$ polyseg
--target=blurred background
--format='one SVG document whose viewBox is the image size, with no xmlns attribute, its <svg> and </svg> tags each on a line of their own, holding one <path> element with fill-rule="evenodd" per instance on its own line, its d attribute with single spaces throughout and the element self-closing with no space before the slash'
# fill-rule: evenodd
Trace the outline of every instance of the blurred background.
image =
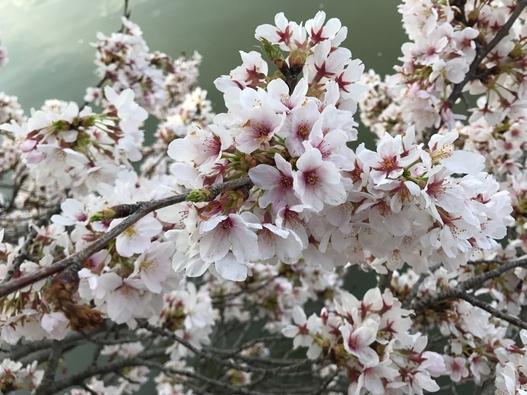
<svg viewBox="0 0 527 395">
<path fill-rule="evenodd" d="M 400 55 L 400 47 L 405 38 L 397 8 L 398 0 L 191 0 L 130 0 L 131 19 L 140 25 L 150 49 L 163 51 L 174 57 L 182 53 L 190 54 L 196 50 L 203 56 L 200 81 L 202 87 L 208 90 L 215 110 L 222 111 L 221 96 L 213 87 L 213 80 L 241 63 L 238 51 L 256 49 L 258 44 L 254 37 L 255 26 L 264 23 L 272 23 L 277 12 L 283 11 L 289 19 L 300 21 L 310 18 L 320 9 L 324 9 L 329 17 L 338 17 L 349 30 L 348 38 L 344 45 L 351 49 L 354 57 L 362 58 L 367 68 L 373 68 L 382 74 L 389 73 Z M 0 0 L 0 38 L 8 50 L 9 62 L 0 72 L 0 90 L 19 97 L 19 101 L 26 110 L 40 107 L 45 100 L 52 98 L 81 101 L 86 87 L 95 85 L 99 80 L 94 73 L 94 50 L 89 43 L 94 42 L 98 31 L 108 34 L 119 29 L 124 0 Z"/>
<path fill-rule="evenodd" d="M 254 28 L 261 23 L 272 23 L 277 12 L 283 11 L 290 20 L 301 21 L 312 17 L 319 10 L 325 10 L 328 18 L 337 17 L 349 28 L 348 38 L 344 45 L 352 50 L 353 57 L 362 59 L 367 69 L 372 68 L 383 75 L 391 72 L 400 54 L 400 46 L 406 40 L 397 9 L 399 0 L 149 0 L 130 0 L 131 21 L 138 23 L 151 50 L 160 50 L 174 57 L 197 50 L 203 57 L 200 73 L 200 86 L 208 91 L 215 112 L 224 110 L 220 93 L 215 90 L 213 80 L 240 64 L 239 50 L 248 51 L 259 48 L 254 36 Z M 96 85 L 99 79 L 94 73 L 94 48 L 89 44 L 95 41 L 97 32 L 109 33 L 119 30 L 124 0 L 0 0 L 0 38 L 8 51 L 9 63 L 0 70 L 0 91 L 17 96 L 24 109 L 39 108 L 45 100 L 54 98 L 82 102 L 86 87 Z M 360 296 L 367 289 L 375 285 L 374 277 L 350 273 L 349 290 Z M 70 357 L 74 368 L 80 366 L 85 355 L 81 352 Z M 147 387 L 141 393 L 152 394 L 155 388 Z M 371 141 L 372 137 L 363 132 L 362 139 Z M 87 349 L 85 354 L 90 355 L 91 351 Z"/>
</svg>

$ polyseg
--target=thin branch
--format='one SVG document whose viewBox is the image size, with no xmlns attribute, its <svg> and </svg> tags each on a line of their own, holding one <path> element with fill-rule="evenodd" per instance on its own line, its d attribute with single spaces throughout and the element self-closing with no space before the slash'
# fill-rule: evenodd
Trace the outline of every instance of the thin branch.
<svg viewBox="0 0 527 395">
<path fill-rule="evenodd" d="M 477 55 L 471 64 L 468 72 L 463 80 L 459 83 L 454 85 L 453 89 L 447 100 L 447 104 L 451 107 L 453 106 L 462 93 L 464 86 L 475 77 L 477 71 L 481 63 L 487 56 L 500 42 L 504 38 L 508 35 L 512 26 L 527 5 L 527 0 L 520 0 L 507 21 L 500 29 L 492 40 L 488 44 L 481 48 L 481 50 Z"/>
<path fill-rule="evenodd" d="M 143 352 L 140 356 L 127 359 L 123 359 L 100 366 L 91 366 L 78 373 L 60 380 L 57 380 L 49 386 L 49 389 L 47 393 L 57 393 L 73 386 L 82 386 L 85 380 L 98 375 L 111 373 L 126 368 L 131 367 L 144 366 L 145 359 L 156 358 L 166 356 L 166 350 L 162 349 L 154 349 Z"/>
<path fill-rule="evenodd" d="M 437 264 L 429 268 L 428 272 L 426 273 L 421 274 L 413 286 L 410 294 L 405 300 L 403 304 L 403 307 L 408 308 L 413 301 L 417 299 L 416 298 L 419 292 L 419 289 L 429 275 L 431 275 L 442 265 L 438 264 Z"/>
<path fill-rule="evenodd" d="M 527 255 L 525 255 L 515 259 L 505 262 L 496 268 L 485 272 L 481 274 L 463 282 L 458 285 L 462 290 L 467 290 L 483 284 L 484 283 L 489 280 L 500 276 L 504 273 L 515 268 L 520 267 L 527 266 Z"/>
<path fill-rule="evenodd" d="M 236 395 L 234 394 L 247 395 L 267 395 L 266 393 L 250 390 L 244 388 L 240 386 L 233 386 L 228 384 L 199 374 L 194 372 L 191 372 L 179 369 L 175 369 L 167 367 L 159 363 L 151 361 L 144 361 L 144 366 L 148 366 L 162 371 L 169 374 L 173 374 L 187 377 L 192 378 L 205 383 L 230 391 L 229 394 Z"/>
<path fill-rule="evenodd" d="M 452 108 L 461 96 L 464 88 L 466 84 L 478 77 L 477 73 L 480 65 L 490 52 L 499 44 L 502 39 L 508 35 L 511 28 L 523 11 L 527 5 L 527 0 L 520 0 L 507 21 L 500 29 L 493 38 L 487 45 L 478 48 L 478 52 L 471 64 L 467 73 L 462 81 L 454 85 L 452 91 L 444 104 L 450 108 Z M 431 136 L 437 132 L 437 128 L 432 128 L 430 132 L 425 134 L 424 141 L 428 141 Z"/>
<path fill-rule="evenodd" d="M 420 300 L 416 300 L 412 307 L 416 312 L 420 312 L 430 306 L 442 301 L 459 297 L 461 294 L 470 289 L 475 289 L 483 285 L 487 281 L 500 276 L 508 271 L 518 267 L 522 267 L 527 266 L 527 255 L 505 262 L 496 268 L 483 273 L 465 281 L 459 283 L 453 289 L 452 287 L 432 297 Z"/>
<path fill-rule="evenodd" d="M 106 247 L 108 243 L 115 239 L 128 228 L 150 213 L 156 210 L 189 200 L 189 197 L 195 197 L 197 193 L 201 199 L 193 201 L 208 201 L 213 200 L 220 192 L 251 186 L 252 184 L 248 176 L 244 176 L 233 180 L 218 184 L 206 189 L 190 191 L 190 192 L 172 196 L 157 200 L 141 202 L 130 205 L 126 205 L 131 213 L 124 220 L 84 249 L 61 260 L 51 265 L 24 276 L 12 280 L 5 284 L 0 285 L 0 297 L 4 297 L 34 283 L 58 273 L 75 264 L 79 266 L 91 256 L 95 253 Z"/>
<path fill-rule="evenodd" d="M 60 358 L 62 355 L 62 345 L 60 341 L 54 341 L 51 348 L 49 357 L 43 379 L 36 392 L 37 395 L 42 395 L 51 394 L 50 388 L 55 379 L 57 368 Z"/>
<path fill-rule="evenodd" d="M 10 359 L 15 360 L 25 357 L 33 353 L 37 352 L 41 350 L 49 349 L 53 348 L 54 340 L 46 339 L 37 341 L 33 341 L 25 344 L 18 344 L 8 351 Z M 75 344 L 84 340 L 85 335 L 81 333 L 73 333 L 60 341 L 64 347 L 70 345 Z M 91 332 L 92 335 L 104 331 L 104 326 Z"/>
<path fill-rule="evenodd" d="M 268 358 L 247 357 L 240 355 L 233 355 L 231 350 L 225 350 L 209 348 L 207 349 L 199 349 L 177 335 L 162 328 L 156 327 L 146 323 L 142 323 L 141 326 L 153 333 L 170 339 L 180 344 L 189 350 L 197 356 L 201 358 L 208 359 L 218 364 L 230 368 L 248 372 L 262 372 L 272 373 L 276 375 L 287 375 L 289 372 L 294 371 L 306 365 L 315 363 L 316 362 L 304 359 L 288 360 Z M 252 366 L 248 366 L 241 364 L 231 362 L 225 357 L 229 357 L 248 364 L 254 364 L 258 363 L 275 365 L 275 367 L 267 368 Z"/>
<path fill-rule="evenodd" d="M 37 221 L 34 225 L 29 227 L 28 233 L 25 241 L 20 250 L 18 254 L 15 258 L 12 264 L 9 268 L 5 278 L 0 284 L 8 283 L 14 275 L 18 272 L 21 265 L 27 259 L 31 259 L 30 252 L 31 243 L 38 234 L 38 228 L 47 224 L 53 214 L 56 214 L 60 213 L 60 205 L 58 204 L 53 208 L 44 216 Z"/>
<path fill-rule="evenodd" d="M 469 303 L 486 311 L 495 317 L 499 318 L 512 324 L 522 329 L 527 329 L 527 322 L 524 321 L 518 318 L 503 312 L 493 307 L 489 304 L 477 298 L 472 295 L 465 293 L 460 293 L 458 296 Z"/>
</svg>

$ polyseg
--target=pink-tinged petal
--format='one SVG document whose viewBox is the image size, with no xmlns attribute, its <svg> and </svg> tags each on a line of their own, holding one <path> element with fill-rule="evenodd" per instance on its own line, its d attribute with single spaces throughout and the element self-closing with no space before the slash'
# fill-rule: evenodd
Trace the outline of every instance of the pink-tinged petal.
<svg viewBox="0 0 527 395">
<path fill-rule="evenodd" d="M 288 237 L 290 232 L 288 230 L 280 228 L 275 225 L 268 223 L 262 225 L 274 234 L 284 239 Z"/>
<path fill-rule="evenodd" d="M 298 236 L 294 232 L 290 231 L 290 235 L 286 239 L 278 238 L 275 241 L 276 246 L 275 247 L 277 257 L 283 262 L 291 264 L 298 262 L 300 260 L 303 250 L 302 242 Z"/>
<path fill-rule="evenodd" d="M 367 149 L 363 149 L 359 152 L 357 149 L 357 156 L 361 163 L 369 167 L 375 167 L 378 165 L 379 161 L 379 155 L 375 152 Z"/>
<path fill-rule="evenodd" d="M 258 248 L 257 235 L 253 232 L 243 225 L 235 225 L 232 229 L 230 236 L 230 240 L 232 247 L 232 251 L 236 258 L 241 261 L 250 261 L 258 259 Z"/>
<path fill-rule="evenodd" d="M 370 373 L 365 371 L 364 376 L 364 386 L 373 394 L 380 394 L 384 393 L 384 387 L 383 383 L 381 379 L 375 372 Z"/>
<path fill-rule="evenodd" d="M 369 321 L 367 325 L 364 321 L 363 325 L 354 331 L 354 335 L 357 339 L 359 344 L 364 347 L 369 345 L 375 341 L 377 334 L 378 324 L 370 325 Z"/>
<path fill-rule="evenodd" d="M 312 147 L 307 143 L 303 145 L 307 150 L 299 158 L 297 162 L 297 168 L 300 170 L 310 170 L 319 167 L 322 162 L 322 156 L 319 150 Z"/>
<path fill-rule="evenodd" d="M 296 305 L 293 309 L 292 314 L 293 320 L 296 325 L 305 325 L 307 321 L 307 319 L 306 315 L 304 311 L 301 307 L 297 306 Z"/>
<path fill-rule="evenodd" d="M 170 171 L 174 176 L 174 180 L 176 183 L 191 189 L 202 188 L 203 184 L 201 175 L 198 170 L 191 165 L 186 163 L 172 163 L 170 166 Z"/>
<path fill-rule="evenodd" d="M 379 362 L 379 357 L 378 355 L 372 348 L 368 347 L 365 347 L 354 350 L 353 354 L 355 354 L 363 365 L 370 366 L 376 366 Z"/>
<path fill-rule="evenodd" d="M 247 277 L 248 269 L 246 265 L 237 261 L 235 257 L 231 254 L 229 254 L 222 259 L 217 261 L 215 264 L 216 271 L 224 278 L 228 280 L 235 281 L 244 281 Z"/>
<path fill-rule="evenodd" d="M 225 215 L 218 215 L 213 217 L 206 221 L 201 222 L 199 229 L 200 233 L 204 233 L 209 232 L 214 229 L 223 221 L 228 217 Z"/>
<path fill-rule="evenodd" d="M 371 311 L 378 311 L 382 309 L 384 302 L 383 304 L 383 299 L 379 288 L 372 288 L 366 292 L 363 298 L 363 305 L 367 307 Z"/>
<path fill-rule="evenodd" d="M 160 222 L 152 216 L 146 216 L 140 220 L 135 224 L 135 228 L 139 230 L 141 234 L 145 236 L 154 237 L 162 231 L 162 226 Z"/>
<path fill-rule="evenodd" d="M 258 26 L 255 31 L 255 35 L 256 39 L 259 39 L 264 38 L 273 43 L 275 43 L 278 38 L 279 38 L 277 34 L 277 29 L 275 26 L 268 24 L 264 24 L 259 26 Z"/>
<path fill-rule="evenodd" d="M 421 363 L 420 368 L 428 371 L 432 376 L 437 377 L 444 374 L 446 370 L 444 359 L 440 354 L 434 352 L 426 351 L 423 354 L 423 358 L 425 358 L 425 361 Z"/>
<path fill-rule="evenodd" d="M 322 195 L 323 193 L 323 198 L 324 202 L 328 204 L 328 205 L 337 206 L 346 202 L 347 194 L 343 184 L 326 184 L 319 190 Z"/>
<path fill-rule="evenodd" d="M 130 257 L 136 253 L 136 249 L 135 247 L 128 237 L 123 236 L 119 236 L 116 240 L 116 249 L 119 254 L 120 255 L 124 257 Z"/>
<path fill-rule="evenodd" d="M 240 151 L 248 154 L 260 148 L 261 144 L 253 135 L 251 130 L 244 128 L 236 138 L 237 147 Z"/>
<path fill-rule="evenodd" d="M 192 262 L 187 265 L 185 274 L 189 277 L 198 277 L 204 274 L 211 264 L 203 260 L 197 258 L 192 260 Z"/>
<path fill-rule="evenodd" d="M 440 388 L 437 383 L 433 380 L 432 380 L 428 374 L 421 372 L 417 372 L 414 377 L 415 382 L 418 386 L 426 391 L 431 392 L 435 392 L 439 391 Z"/>
<path fill-rule="evenodd" d="M 77 221 L 72 218 L 63 216 L 61 215 L 54 215 L 51 217 L 51 221 L 56 224 L 64 226 L 68 226 L 75 225 Z"/>
<path fill-rule="evenodd" d="M 441 161 L 441 164 L 453 173 L 464 174 L 476 174 L 483 171 L 485 166 L 485 158 L 481 155 L 479 153 L 466 151 L 454 151 L 449 157 Z"/>
<path fill-rule="evenodd" d="M 219 260 L 226 256 L 230 248 L 230 244 L 228 241 L 228 233 L 222 230 L 218 230 L 207 233 L 201 237 L 199 245 L 200 254 L 201 258 L 206 262 L 214 262 Z"/>
<path fill-rule="evenodd" d="M 169 144 L 167 154 L 174 160 L 180 162 L 191 162 L 196 156 L 194 145 L 190 141 L 190 137 L 186 136 L 185 138 L 179 138 L 174 140 Z"/>
<path fill-rule="evenodd" d="M 340 174 L 338 170 L 334 164 L 330 162 L 324 162 L 320 164 L 317 170 L 318 175 L 324 183 L 331 184 L 340 184 Z"/>
<path fill-rule="evenodd" d="M 279 171 L 275 168 L 271 166 L 263 164 L 261 164 L 249 170 L 249 176 L 254 184 L 258 187 L 268 190 L 279 186 L 281 175 Z"/>
<path fill-rule="evenodd" d="M 141 275 L 141 279 L 148 290 L 153 293 L 160 293 L 162 290 L 161 282 L 154 276 L 151 275 L 147 272 L 143 272 Z"/>
<path fill-rule="evenodd" d="M 299 332 L 298 327 L 294 325 L 288 325 L 282 329 L 282 333 L 285 337 L 292 338 L 296 336 Z"/>
<path fill-rule="evenodd" d="M 113 88 L 107 85 L 104 89 L 104 93 L 107 100 L 111 103 L 115 105 L 118 101 L 119 100 L 119 96 Z"/>
<path fill-rule="evenodd" d="M 276 168 L 284 175 L 291 177 L 293 176 L 293 173 L 291 164 L 283 158 L 280 154 L 276 153 L 274 157 L 275 162 L 276 164 Z"/>
</svg>

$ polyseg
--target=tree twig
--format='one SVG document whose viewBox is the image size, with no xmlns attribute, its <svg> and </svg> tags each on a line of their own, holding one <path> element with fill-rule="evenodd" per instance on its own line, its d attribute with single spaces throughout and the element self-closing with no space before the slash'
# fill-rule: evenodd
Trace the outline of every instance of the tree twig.
<svg viewBox="0 0 527 395">
<path fill-rule="evenodd" d="M 489 43 L 481 48 L 480 52 L 476 56 L 469 68 L 469 70 L 464 79 L 459 83 L 454 85 L 453 89 L 447 100 L 447 104 L 451 107 L 453 106 L 462 93 L 464 86 L 474 78 L 481 63 L 494 48 L 499 44 L 501 40 L 507 36 L 512 26 L 527 5 L 527 0 L 520 0 L 507 21 L 500 29 Z"/>
<path fill-rule="evenodd" d="M 488 280 L 499 277 L 504 273 L 515 268 L 527 266 L 527 255 L 505 262 L 496 268 L 488 271 L 459 283 L 455 287 L 451 287 L 444 291 L 432 297 L 414 301 L 412 308 L 417 312 L 419 312 L 436 303 L 449 299 L 460 297 L 460 294 L 470 289 L 474 289 L 482 285 Z"/>
<path fill-rule="evenodd" d="M 62 356 L 62 343 L 59 341 L 53 341 L 48 360 L 45 372 L 42 381 L 37 389 L 36 394 L 41 395 L 51 394 L 50 389 L 53 382 L 54 382 L 58 364 L 61 356 Z"/>
<path fill-rule="evenodd" d="M 469 67 L 469 70 L 462 81 L 454 85 L 452 90 L 445 103 L 445 106 L 451 109 L 462 95 L 463 90 L 467 83 L 478 77 L 477 76 L 477 72 L 480 65 L 487 56 L 500 42 L 503 38 L 507 36 L 512 26 L 521 14 L 527 5 L 527 0 L 520 0 L 511 14 L 509 18 L 496 34 L 492 40 L 486 45 L 479 47 L 476 55 Z M 428 133 L 425 133 L 424 140 L 428 141 L 433 134 L 437 133 L 438 128 L 433 127 Z"/>
<path fill-rule="evenodd" d="M 243 176 L 236 179 L 215 185 L 209 188 L 191 191 L 187 193 L 180 194 L 157 200 L 140 202 L 126 206 L 130 214 L 120 223 L 82 250 L 67 257 L 51 265 L 24 276 L 13 279 L 7 283 L 0 285 L 0 297 L 4 297 L 16 291 L 26 287 L 34 283 L 58 273 L 75 264 L 80 265 L 95 253 L 106 247 L 107 244 L 113 240 L 131 226 L 150 213 L 156 210 L 189 200 L 189 198 L 201 194 L 200 199 L 192 201 L 208 201 L 212 200 L 220 193 L 224 191 L 237 189 L 252 185 L 249 176 Z"/>
<path fill-rule="evenodd" d="M 486 311 L 495 317 L 499 318 L 512 324 L 522 329 L 527 329 L 527 322 L 520 319 L 511 315 L 501 311 L 493 307 L 489 304 L 473 296 L 473 295 L 462 292 L 457 296 L 466 301 L 474 306 L 478 307 Z"/>
</svg>

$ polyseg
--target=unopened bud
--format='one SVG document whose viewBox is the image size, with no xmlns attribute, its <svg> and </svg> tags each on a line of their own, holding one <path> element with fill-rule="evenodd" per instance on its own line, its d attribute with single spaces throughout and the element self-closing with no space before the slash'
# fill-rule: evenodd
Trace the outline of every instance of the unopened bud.
<svg viewBox="0 0 527 395">
<path fill-rule="evenodd" d="M 211 194 L 210 190 L 206 189 L 197 189 L 188 193 L 186 200 L 186 201 L 195 202 L 204 202 L 210 200 Z"/>
<path fill-rule="evenodd" d="M 111 208 L 106 208 L 94 214 L 90 217 L 90 222 L 95 222 L 99 221 L 110 220 L 116 217 L 116 211 Z"/>
</svg>

